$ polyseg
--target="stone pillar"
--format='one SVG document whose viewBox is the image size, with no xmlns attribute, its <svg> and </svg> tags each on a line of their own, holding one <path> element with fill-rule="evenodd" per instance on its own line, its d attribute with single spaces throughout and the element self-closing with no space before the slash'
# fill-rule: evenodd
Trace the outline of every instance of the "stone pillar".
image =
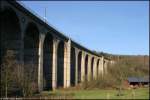
<svg viewBox="0 0 150 100">
<path fill-rule="evenodd" d="M 81 82 L 84 82 L 85 78 L 85 52 L 82 52 L 81 65 Z"/>
<path fill-rule="evenodd" d="M 103 55 L 100 59 L 99 66 L 99 76 L 103 76 L 104 71 L 103 67 L 104 69 L 104 60 Z"/>
<path fill-rule="evenodd" d="M 89 55 L 88 60 L 88 75 L 87 75 L 88 77 L 88 81 L 90 81 L 91 77 L 91 57 L 92 59 L 91 55 Z"/>
<path fill-rule="evenodd" d="M 40 34 L 39 39 L 39 57 L 38 70 L 38 90 L 40 93 L 43 89 L 43 46 L 45 35 L 46 34 Z"/>
<path fill-rule="evenodd" d="M 67 77 L 67 43 L 64 43 L 64 88 L 68 87 L 67 86 L 67 80 L 68 82 Z"/>
<path fill-rule="evenodd" d="M 52 69 L 52 89 L 55 90 L 57 86 L 56 87 L 57 83 L 57 51 L 59 40 L 58 39 L 54 37 L 53 42 L 53 56 Z"/>
<path fill-rule="evenodd" d="M 94 62 L 93 71 L 93 76 L 95 80 L 97 77 L 97 60 L 98 59 L 94 58 Z"/>
<path fill-rule="evenodd" d="M 70 69 L 71 63 L 70 65 L 71 61 L 71 41 L 69 38 L 68 42 L 65 42 L 65 46 L 64 49 L 65 47 L 64 52 L 64 88 L 71 86 L 70 85 Z"/>
<path fill-rule="evenodd" d="M 75 50 L 75 85 L 79 84 L 78 83 L 78 57 L 79 51 L 76 47 Z"/>
</svg>

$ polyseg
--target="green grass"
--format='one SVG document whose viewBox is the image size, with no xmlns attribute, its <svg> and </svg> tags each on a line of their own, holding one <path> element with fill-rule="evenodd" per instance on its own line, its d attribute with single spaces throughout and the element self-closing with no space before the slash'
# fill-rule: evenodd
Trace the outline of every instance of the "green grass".
<svg viewBox="0 0 150 100">
<path fill-rule="evenodd" d="M 148 89 L 140 88 L 142 89 L 130 90 L 123 90 L 122 93 L 123 95 L 121 96 L 117 96 L 118 92 L 117 90 L 91 90 L 87 91 L 83 90 L 84 91 L 79 91 L 75 92 L 75 98 L 80 99 L 78 98 L 89 99 L 93 99 L 91 98 L 96 99 L 148 99 L 149 97 L 149 93 Z"/>
<path fill-rule="evenodd" d="M 51 98 L 62 99 L 66 98 L 67 100 L 67 98 L 78 99 L 149 99 L 149 88 L 137 88 L 139 89 L 127 90 L 122 90 L 122 94 L 124 95 L 120 96 L 117 96 L 118 92 L 119 91 L 111 89 L 107 90 L 98 89 L 88 90 L 58 90 L 51 92 L 43 92 L 40 96 L 44 97 L 45 98 Z"/>
</svg>

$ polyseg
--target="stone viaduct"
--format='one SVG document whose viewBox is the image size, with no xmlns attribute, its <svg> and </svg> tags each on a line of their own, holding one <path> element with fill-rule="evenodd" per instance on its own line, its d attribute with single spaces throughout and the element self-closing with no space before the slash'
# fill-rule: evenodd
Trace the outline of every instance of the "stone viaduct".
<svg viewBox="0 0 150 100">
<path fill-rule="evenodd" d="M 99 76 L 105 74 L 103 73 L 107 73 L 107 66 L 110 62 L 111 61 L 107 59 L 84 47 L 72 40 L 68 37 L 64 35 L 48 24 L 35 14 L 31 13 L 32 12 L 19 3 L 15 1 L 0 1 L 1 7 L 0 5 L 1 26 L 0 43 L 1 43 L 0 47 L 1 51 L 1 58 L 2 60 L 7 50 L 13 50 L 15 53 L 17 61 L 25 65 L 35 72 L 36 72 L 35 78 L 35 82 L 36 82 L 38 87 L 38 91 L 41 91 L 49 89 L 53 90 L 59 87 L 63 87 L 66 88 L 72 86 L 74 86 L 84 81 L 88 81 L 94 79 L 95 79 Z"/>
</svg>

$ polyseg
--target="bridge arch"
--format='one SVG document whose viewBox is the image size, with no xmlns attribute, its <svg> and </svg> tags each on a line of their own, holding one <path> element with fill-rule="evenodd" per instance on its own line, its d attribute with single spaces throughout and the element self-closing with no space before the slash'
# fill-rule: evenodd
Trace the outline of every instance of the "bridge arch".
<svg viewBox="0 0 150 100">
<path fill-rule="evenodd" d="M 27 25 L 24 36 L 24 60 L 25 68 L 26 72 L 31 74 L 31 73 L 33 74 L 29 76 L 31 77 L 29 77 L 32 82 L 37 85 L 38 79 L 37 80 L 38 76 L 37 78 L 38 74 L 38 67 L 39 53 L 38 55 L 39 49 L 39 30 L 35 23 L 31 22 L 30 21 Z"/>
<path fill-rule="evenodd" d="M 51 34 L 47 33 L 44 41 L 43 50 L 43 86 L 44 90 L 51 90 L 52 88 L 52 69 L 53 55 L 53 36 Z"/>
<path fill-rule="evenodd" d="M 63 41 L 60 41 L 58 45 L 57 52 L 57 87 L 63 87 L 64 85 L 64 53 L 65 45 Z"/>
<path fill-rule="evenodd" d="M 82 52 L 80 51 L 78 55 L 78 83 L 82 82 L 81 81 L 81 62 L 82 58 L 81 60 L 82 56 Z"/>
<path fill-rule="evenodd" d="M 76 59 L 75 48 L 73 47 L 71 47 L 71 63 L 70 74 L 71 76 L 70 77 L 71 79 L 70 80 L 71 86 L 74 86 L 75 84 L 76 77 L 75 79 L 76 73 Z"/>
<path fill-rule="evenodd" d="M 21 32 L 20 21 L 18 16 L 16 12 L 12 8 L 8 7 L 4 8 L 0 13 L 1 15 L 0 20 L 1 18 L 1 31 L 0 35 L 1 34 L 0 38 L 1 48 L 0 47 L 1 51 L 1 57 L 3 58 L 7 51 L 8 50 L 12 50 L 15 54 L 16 59 L 18 62 L 20 58 L 19 57 L 20 53 L 19 51 L 21 46 L 20 42 L 21 38 Z M 2 62 L 3 61 L 0 61 L 0 65 Z"/>
<path fill-rule="evenodd" d="M 86 55 L 85 58 L 85 67 L 84 65 L 85 69 L 85 75 L 84 78 L 85 76 L 85 81 L 89 80 L 88 79 L 88 55 Z"/>
<path fill-rule="evenodd" d="M 100 59 L 97 60 L 96 72 L 96 76 L 99 77 L 99 63 Z"/>
<path fill-rule="evenodd" d="M 91 77 L 93 80 L 93 74 L 94 68 L 93 70 L 94 66 L 94 57 L 92 57 L 91 62 Z"/>
</svg>

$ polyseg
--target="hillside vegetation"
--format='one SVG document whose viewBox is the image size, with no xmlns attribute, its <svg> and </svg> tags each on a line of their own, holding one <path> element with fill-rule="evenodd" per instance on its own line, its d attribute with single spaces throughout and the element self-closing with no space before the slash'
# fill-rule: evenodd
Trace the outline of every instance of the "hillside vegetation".
<svg viewBox="0 0 150 100">
<path fill-rule="evenodd" d="M 104 56 L 110 59 L 110 58 L 115 61 L 115 64 L 111 65 L 109 65 L 107 71 L 108 69 L 107 74 L 104 75 L 104 77 L 99 77 L 99 79 L 93 80 L 87 83 L 84 83 L 83 85 L 84 89 L 99 88 L 101 89 L 106 88 L 117 88 L 117 89 L 121 87 L 122 87 L 123 81 L 127 79 L 127 77 L 143 77 L 148 78 L 149 76 L 149 56 L 145 56 L 144 54 L 144 56 L 140 55 L 135 56 L 131 55 L 115 55 L 105 54 L 103 53 Z"/>
</svg>

